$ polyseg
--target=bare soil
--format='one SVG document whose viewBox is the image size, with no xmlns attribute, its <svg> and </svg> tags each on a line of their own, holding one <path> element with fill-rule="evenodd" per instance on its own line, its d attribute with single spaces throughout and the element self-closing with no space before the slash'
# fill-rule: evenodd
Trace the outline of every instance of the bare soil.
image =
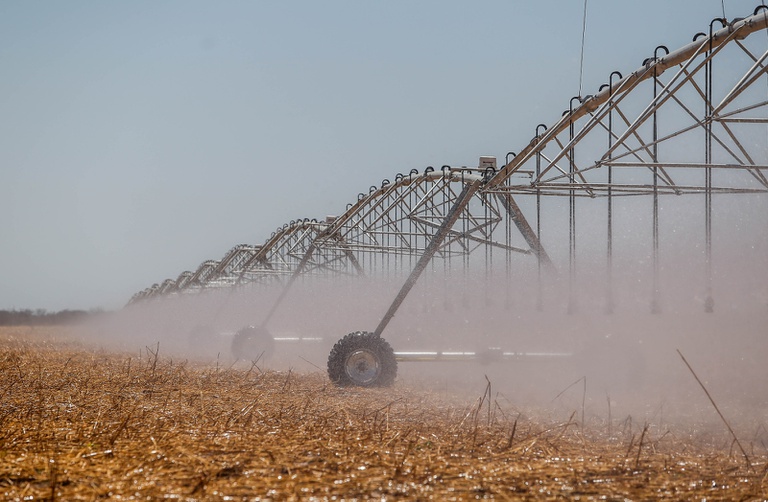
<svg viewBox="0 0 768 502">
<path fill-rule="evenodd" d="M 165 498 L 188 500 L 331 500 L 374 499 L 463 500 L 472 499 L 553 500 L 768 500 L 768 457 L 765 446 L 746 443 L 746 455 L 720 434 L 619 421 L 583 423 L 578 409 L 567 420 L 552 420 L 546 413 L 522 412 L 496 400 L 490 391 L 472 398 L 439 394 L 400 382 L 387 389 L 336 388 L 321 371 L 310 373 L 264 370 L 256 363 L 223 366 L 166 358 L 154 346 L 133 354 L 106 352 L 77 341 L 70 328 L 5 328 L 0 331 L 0 498 L 7 500 L 151 500 Z"/>
</svg>

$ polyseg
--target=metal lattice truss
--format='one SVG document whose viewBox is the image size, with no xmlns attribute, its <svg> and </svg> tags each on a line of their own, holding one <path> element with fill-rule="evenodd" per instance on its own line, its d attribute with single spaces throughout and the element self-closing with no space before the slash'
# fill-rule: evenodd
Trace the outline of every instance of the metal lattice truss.
<svg viewBox="0 0 768 502">
<path fill-rule="evenodd" d="M 570 107 L 558 122 L 548 128 L 544 124 L 538 125 L 534 139 L 495 176 L 488 189 L 527 194 L 558 195 L 574 191 L 576 196 L 635 195 L 653 193 L 659 194 L 764 192 L 768 187 L 765 159 L 768 94 L 766 36 L 766 10 L 760 9 L 754 16 L 729 23 L 721 19 L 712 20 L 709 36 L 699 32 L 691 44 L 671 53 L 663 46 L 657 47 L 653 57 L 646 59 L 642 67 L 625 77 L 614 71 L 596 95 L 572 98 Z M 514 183 L 510 178 L 517 173 L 527 174 L 531 181 L 524 184 Z M 762 31 L 763 37 L 755 36 L 748 45 L 747 36 Z M 726 174 L 716 180 L 704 172 Z M 724 25 L 717 31 L 711 31 L 715 24 Z"/>
<path fill-rule="evenodd" d="M 362 256 L 362 261 L 351 260 L 358 272 L 365 269 L 374 272 L 389 267 L 378 259 L 379 255 L 402 257 L 418 257 L 423 253 L 436 230 L 443 222 L 449 209 L 466 183 L 480 179 L 477 170 L 445 167 L 440 171 L 429 170 L 421 175 L 414 172 L 406 176 L 398 175 L 394 184 L 386 180 L 380 188 L 372 187 L 368 195 L 360 194 L 357 202 L 349 205 L 345 214 L 335 219 L 316 242 L 318 248 L 344 256 Z M 443 258 L 469 254 L 480 246 L 491 246 L 511 252 L 530 253 L 528 249 L 517 247 L 503 240 L 497 229 L 505 221 L 504 210 L 497 198 L 479 193 L 472 203 L 463 208 L 460 218 L 462 225 L 451 229 L 448 236 L 437 251 L 437 256 Z"/>
<path fill-rule="evenodd" d="M 136 295 L 133 300 L 167 294 L 199 292 L 206 289 L 269 283 L 288 280 L 300 267 L 303 275 L 334 275 L 338 276 L 385 275 L 408 271 L 416 258 L 423 254 L 435 231 L 442 223 L 457 195 L 467 183 L 484 181 L 490 173 L 468 168 L 445 168 L 437 171 L 429 169 L 424 174 L 413 171 L 407 175 L 398 175 L 393 183 L 385 179 L 380 187 L 372 187 L 367 194 L 360 193 L 356 202 L 349 204 L 342 215 L 321 221 L 305 219 L 290 222 L 279 229 L 261 246 L 240 245 L 232 249 L 219 261 L 206 261 L 194 272 L 183 272 L 176 281 L 168 280 Z M 478 192 L 462 210 L 459 219 L 437 251 L 436 258 L 450 261 L 465 258 L 479 249 L 491 248 L 506 254 L 536 254 L 535 239 L 531 230 L 520 221 L 514 223 L 514 201 L 507 194 L 489 194 Z M 511 228 L 513 224 L 526 231 L 534 246 L 514 234 Z"/>
<path fill-rule="evenodd" d="M 759 6 L 751 17 L 731 21 L 713 19 L 708 32 L 696 34 L 692 43 L 672 52 L 660 45 L 639 69 L 626 76 L 614 71 L 595 95 L 573 98 L 561 118 L 550 127 L 540 124 L 532 141 L 516 155 L 510 152 L 503 166 L 451 167 L 401 174 L 358 196 L 341 215 L 320 221 L 305 219 L 285 224 L 260 246 L 240 245 L 231 249 L 220 261 L 205 261 L 195 272 L 189 271 L 135 294 L 130 303 L 148 298 L 226 288 L 290 281 L 297 275 L 385 276 L 408 273 L 433 241 L 451 213 L 451 219 L 434 250 L 434 260 L 467 262 L 472 255 L 487 261 L 494 251 L 505 256 L 529 255 L 550 266 L 549 258 L 517 202 L 522 197 L 534 197 L 537 209 L 545 197 L 562 196 L 570 198 L 572 237 L 575 220 L 575 198 L 609 198 L 620 196 L 653 195 L 656 221 L 659 195 L 705 194 L 708 243 L 711 239 L 712 194 L 768 193 L 768 112 L 768 9 Z M 475 186 L 468 197 L 458 196 Z"/>
</svg>

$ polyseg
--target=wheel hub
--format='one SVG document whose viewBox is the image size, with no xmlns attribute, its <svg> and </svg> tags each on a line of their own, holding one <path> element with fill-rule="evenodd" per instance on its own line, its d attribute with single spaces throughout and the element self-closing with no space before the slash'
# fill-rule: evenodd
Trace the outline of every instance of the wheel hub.
<svg viewBox="0 0 768 502">
<path fill-rule="evenodd" d="M 350 379 L 359 384 L 365 385 L 376 380 L 381 372 L 381 366 L 378 358 L 374 353 L 369 350 L 363 349 L 358 349 L 350 354 L 346 361 L 345 368 L 345 372 Z"/>
</svg>

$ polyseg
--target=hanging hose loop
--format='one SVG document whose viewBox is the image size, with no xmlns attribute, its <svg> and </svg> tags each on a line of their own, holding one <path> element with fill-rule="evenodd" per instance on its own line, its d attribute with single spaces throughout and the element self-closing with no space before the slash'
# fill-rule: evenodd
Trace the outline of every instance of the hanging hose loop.
<svg viewBox="0 0 768 502">
<path fill-rule="evenodd" d="M 570 99 L 569 105 L 569 109 L 567 113 L 572 116 L 574 110 L 573 103 L 575 99 L 580 104 L 583 102 L 581 96 L 575 96 Z"/>
<path fill-rule="evenodd" d="M 711 51 L 712 49 L 714 26 L 715 22 L 720 22 L 720 23 L 723 28 L 728 26 L 727 21 L 725 18 L 715 18 L 710 22 L 709 31 L 709 42 L 710 46 L 709 50 Z"/>
<path fill-rule="evenodd" d="M 718 18 L 713 18 L 711 22 L 710 23 L 710 30 L 714 29 L 713 28 L 714 23 L 719 22 L 720 22 L 721 26 L 723 27 L 727 27 L 728 23 L 726 19 L 722 17 L 716 17 Z"/>
<path fill-rule="evenodd" d="M 768 6 L 764 5 L 758 5 L 753 12 L 753 15 L 757 15 L 758 14 L 760 10 L 767 10 L 768 12 Z"/>
<path fill-rule="evenodd" d="M 571 106 L 573 105 L 573 101 L 575 100 L 580 103 L 584 102 L 583 101 L 583 98 L 580 96 L 573 96 L 570 101 Z"/>
<path fill-rule="evenodd" d="M 614 76 L 618 77 L 619 82 L 623 78 L 622 74 L 618 71 L 613 71 L 609 76 L 609 96 L 613 96 L 613 84 L 614 86 L 613 78 Z"/>
<path fill-rule="evenodd" d="M 434 170 L 435 170 L 433 166 L 429 166 L 425 169 L 424 173 L 425 175 L 429 173 L 434 172 Z"/>
<path fill-rule="evenodd" d="M 724 18 L 715 18 L 710 22 L 709 29 L 709 46 L 707 55 L 711 54 L 713 50 L 713 44 L 714 38 L 713 34 L 714 30 L 714 24 L 719 21 L 722 27 L 727 27 L 727 20 Z M 711 64 L 711 60 L 710 62 L 709 64 Z"/>
<path fill-rule="evenodd" d="M 381 185 L 382 188 L 390 184 L 391 183 L 390 180 L 385 178 L 385 179 L 382 180 Z"/>
<path fill-rule="evenodd" d="M 483 176 L 483 183 L 487 183 L 495 174 L 496 173 L 496 169 L 492 166 L 488 166 L 484 171 Z"/>
<path fill-rule="evenodd" d="M 508 165 L 510 161 L 510 155 L 512 158 L 516 157 L 516 153 L 511 151 L 507 153 L 505 157 L 505 165 Z"/>
<path fill-rule="evenodd" d="M 545 124 L 541 123 L 536 126 L 535 131 L 535 135 L 531 140 L 529 144 L 530 145 L 537 145 L 543 132 L 547 130 L 547 126 Z M 539 130 L 540 128 L 544 129 L 540 132 Z"/>
<path fill-rule="evenodd" d="M 703 36 L 704 37 L 708 36 L 705 34 L 707 33 L 699 32 L 695 34 L 692 40 L 693 41 L 695 42 L 699 38 Z"/>
<path fill-rule="evenodd" d="M 403 173 L 398 173 L 395 177 L 395 182 L 397 183 L 401 181 L 405 176 Z"/>
</svg>

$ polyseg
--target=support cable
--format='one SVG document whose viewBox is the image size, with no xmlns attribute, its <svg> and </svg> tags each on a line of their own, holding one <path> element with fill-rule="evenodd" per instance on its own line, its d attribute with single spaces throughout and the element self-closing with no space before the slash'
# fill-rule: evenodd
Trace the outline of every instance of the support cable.
<svg viewBox="0 0 768 502">
<path fill-rule="evenodd" d="M 620 72 L 614 70 L 609 76 L 608 88 L 609 96 L 608 129 L 608 145 L 607 200 L 607 273 L 607 278 L 606 303 L 605 312 L 610 315 L 614 310 L 613 285 L 613 169 L 612 165 L 613 139 L 613 102 L 614 84 L 613 80 L 615 76 L 620 80 L 623 78 Z"/>
<path fill-rule="evenodd" d="M 568 172 L 569 186 L 569 294 L 567 310 L 568 315 L 576 312 L 575 284 L 576 278 L 576 207 L 575 182 L 575 177 L 577 168 L 575 161 L 575 147 L 573 140 L 575 133 L 575 126 L 573 117 L 574 105 L 574 100 L 581 102 L 581 98 L 578 96 L 571 98 L 568 112 L 569 116 L 569 143 L 571 146 L 569 150 L 569 168 Z"/>
<path fill-rule="evenodd" d="M 658 139 L 658 125 L 657 110 L 654 109 L 652 118 L 653 136 L 653 144 L 652 153 L 654 165 L 653 170 L 653 256 L 653 286 L 651 304 L 651 312 L 656 314 L 661 312 L 659 301 L 659 204 L 658 180 L 659 178 Z M 653 61 L 654 67 L 654 82 L 653 91 L 654 103 L 657 99 L 659 82 L 656 64 L 659 58 L 659 50 L 662 49 L 669 55 L 669 51 L 666 46 L 660 45 L 655 49 Z"/>
<path fill-rule="evenodd" d="M 541 150 L 542 146 L 537 146 L 536 162 L 536 236 L 539 247 L 537 250 L 537 296 L 536 307 L 537 311 L 543 311 L 542 271 L 542 258 L 540 250 L 541 244 L 541 190 L 540 186 L 541 166 L 542 155 Z M 547 128 L 546 124 L 539 124 L 536 128 L 536 140 L 538 145 L 541 136 Z M 539 128 L 543 128 L 540 133 Z"/>
<path fill-rule="evenodd" d="M 587 1 L 589 0 L 584 0 L 583 16 L 582 29 L 581 50 L 580 57 L 580 64 L 579 85 L 578 96 L 582 97 L 583 79 L 584 55 L 585 41 L 586 30 L 587 12 Z"/>
<path fill-rule="evenodd" d="M 712 170 L 711 165 L 713 161 L 712 134 L 712 121 L 714 108 L 712 104 L 713 94 L 713 64 L 711 56 L 713 51 L 713 26 L 715 22 L 720 22 L 723 27 L 728 26 L 725 18 L 716 18 L 711 21 L 709 31 L 709 47 L 706 53 L 707 60 L 705 70 L 705 113 L 704 117 L 705 125 L 705 178 L 705 265 L 706 269 L 705 274 L 706 287 L 705 312 L 710 313 L 714 311 L 714 304 L 712 280 L 713 271 L 712 264 Z"/>
</svg>

